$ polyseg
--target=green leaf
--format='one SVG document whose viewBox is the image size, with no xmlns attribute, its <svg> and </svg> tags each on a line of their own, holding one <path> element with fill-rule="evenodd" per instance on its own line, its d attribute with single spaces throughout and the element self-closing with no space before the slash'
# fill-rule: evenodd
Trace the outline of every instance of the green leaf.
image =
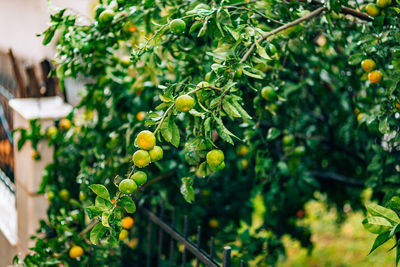
<svg viewBox="0 0 400 267">
<path fill-rule="evenodd" d="M 386 118 L 382 120 L 381 120 L 379 124 L 379 130 L 382 134 L 386 134 L 390 132 L 390 128 L 389 124 L 387 120 L 387 118 Z"/>
<path fill-rule="evenodd" d="M 233 99 L 232 104 L 236 109 L 242 118 L 246 120 L 252 120 L 252 118 L 242 106 L 235 100 L 234 101 Z"/>
<path fill-rule="evenodd" d="M 372 203 L 366 205 L 366 208 L 369 213 L 373 216 L 378 216 L 386 218 L 392 225 L 394 225 L 398 223 L 400 223 L 400 220 L 397 214 L 392 210 L 376 204 Z"/>
<path fill-rule="evenodd" d="M 390 238 L 392 237 L 398 232 L 400 231 L 400 223 L 399 223 L 395 225 L 390 232 L 389 238 L 390 236 Z"/>
<path fill-rule="evenodd" d="M 111 227 L 109 223 L 109 218 L 111 214 L 109 211 L 106 211 L 102 213 L 102 217 L 101 219 L 102 225 L 109 228 Z"/>
<path fill-rule="evenodd" d="M 167 142 L 169 142 L 176 147 L 179 147 L 180 140 L 180 136 L 179 129 L 174 120 L 171 116 L 168 116 L 163 122 L 160 129 L 163 137 Z"/>
<path fill-rule="evenodd" d="M 370 216 L 366 218 L 362 221 L 364 228 L 370 232 L 375 234 L 379 234 L 390 231 L 392 226 L 389 221 L 382 217 L 374 216 Z"/>
<path fill-rule="evenodd" d="M 89 218 L 91 219 L 95 217 L 101 215 L 104 210 L 105 209 L 97 206 L 87 206 L 89 207 L 85 207 L 87 208 L 85 209 L 88 214 Z"/>
<path fill-rule="evenodd" d="M 232 118 L 237 118 L 241 117 L 240 113 L 238 112 L 234 106 L 230 103 L 231 99 L 226 97 L 225 97 L 222 102 L 222 106 L 225 112 Z"/>
<path fill-rule="evenodd" d="M 130 197 L 124 196 L 122 197 L 121 197 L 118 203 L 119 206 L 124 208 L 128 213 L 135 213 L 136 211 L 136 206 L 134 202 Z"/>
<path fill-rule="evenodd" d="M 217 126 L 216 128 L 219 135 L 223 140 L 233 145 L 234 143 L 231 137 L 231 135 L 233 135 L 224 125 L 221 119 L 216 117 L 215 118 L 216 123 L 217 121 Z"/>
<path fill-rule="evenodd" d="M 193 179 L 189 177 L 181 178 L 182 184 L 180 188 L 180 191 L 184 198 L 186 202 L 191 203 L 195 200 L 194 190 L 192 186 L 193 184 Z"/>
<path fill-rule="evenodd" d="M 267 139 L 269 141 L 276 139 L 281 133 L 281 131 L 279 129 L 275 128 L 271 128 L 268 130 Z"/>
<path fill-rule="evenodd" d="M 269 58 L 269 55 L 268 55 L 263 47 L 262 48 L 255 37 L 255 42 L 257 49 L 257 53 L 264 59 L 268 60 L 272 60 L 270 56 Z"/>
<path fill-rule="evenodd" d="M 361 63 L 365 55 L 362 53 L 358 53 L 351 55 L 349 58 L 348 64 L 349 63 L 351 65 L 357 65 Z"/>
<path fill-rule="evenodd" d="M 386 242 L 391 238 L 388 231 L 383 233 L 378 235 L 369 253 L 370 254 L 377 248 Z"/>
<path fill-rule="evenodd" d="M 112 204 L 110 200 L 107 200 L 98 196 L 97 196 L 95 200 L 95 206 L 106 209 L 108 209 L 112 207 Z"/>
<path fill-rule="evenodd" d="M 110 200 L 110 195 L 107 189 L 104 185 L 98 184 L 94 184 L 89 186 L 89 188 L 98 196 L 104 199 L 109 200 Z"/>
<path fill-rule="evenodd" d="M 97 223 L 93 228 L 90 233 L 90 240 L 93 244 L 97 244 L 100 238 L 102 238 L 105 233 L 106 233 L 107 229 L 107 228 L 102 225 L 101 223 Z"/>
</svg>

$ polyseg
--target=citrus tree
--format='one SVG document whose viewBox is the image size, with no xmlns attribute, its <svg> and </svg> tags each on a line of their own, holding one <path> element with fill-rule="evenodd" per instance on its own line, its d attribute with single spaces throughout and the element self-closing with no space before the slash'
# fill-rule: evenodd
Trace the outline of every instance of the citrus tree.
<svg viewBox="0 0 400 267">
<path fill-rule="evenodd" d="M 73 266 L 89 265 L 124 266 L 144 256 L 137 248 L 136 235 L 144 229 L 139 220 L 135 222 L 136 206 L 145 203 L 156 204 L 163 198 L 168 208 L 176 206 L 178 219 L 187 213 L 193 223 L 205 225 L 205 236 L 216 235 L 217 245 L 232 244 L 235 258 L 245 258 L 256 267 L 274 264 L 285 252 L 280 238 L 286 234 L 300 241 L 303 246 L 311 247 L 310 231 L 298 222 L 304 215 L 303 205 L 318 192 L 325 194 L 329 203 L 341 210 L 344 204 L 350 204 L 355 209 L 363 207 L 359 196 L 365 188 L 373 188 L 373 198 L 384 204 L 399 191 L 399 140 L 400 20 L 398 2 L 389 0 L 367 1 L 336 1 L 217 0 L 205 1 L 157 0 L 100 0 L 93 18 L 86 17 L 67 9 L 54 10 L 49 28 L 43 33 L 43 43 L 48 44 L 58 31 L 56 73 L 62 87 L 67 77 L 85 79 L 86 85 L 84 96 L 75 111 L 55 127 L 43 129 L 33 121 L 31 129 L 23 133 L 19 145 L 31 138 L 33 144 L 45 137 L 56 147 L 53 163 L 47 166 L 40 191 L 46 194 L 50 203 L 47 222 L 42 222 L 32 255 L 18 261 L 28 266 L 56 265 Z M 395 227 L 397 220 L 371 220 L 364 221 L 369 230 L 379 221 Z M 384 224 L 382 234 L 393 229 Z M 397 238 L 395 232 L 386 238 Z"/>
</svg>

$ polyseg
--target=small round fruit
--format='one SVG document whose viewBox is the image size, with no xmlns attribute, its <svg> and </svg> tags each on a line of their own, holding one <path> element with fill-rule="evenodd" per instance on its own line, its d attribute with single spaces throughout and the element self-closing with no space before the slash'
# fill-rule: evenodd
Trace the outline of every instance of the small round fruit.
<svg viewBox="0 0 400 267">
<path fill-rule="evenodd" d="M 370 72 L 375 69 L 376 65 L 376 63 L 371 59 L 366 59 L 362 61 L 361 64 L 362 69 L 367 72 Z"/>
<path fill-rule="evenodd" d="M 150 157 L 152 162 L 154 162 L 162 159 L 163 155 L 163 149 L 159 146 L 154 146 L 154 148 L 153 149 L 149 151 Z"/>
<path fill-rule="evenodd" d="M 135 165 L 136 166 L 140 168 L 144 168 L 144 167 L 148 166 L 151 160 L 150 155 L 147 151 L 143 150 L 137 150 L 133 155 L 132 159 Z"/>
<path fill-rule="evenodd" d="M 277 97 L 276 91 L 270 86 L 267 86 L 263 88 L 261 94 L 264 99 L 268 101 L 274 101 Z"/>
<path fill-rule="evenodd" d="M 141 186 L 147 182 L 147 175 L 146 173 L 142 171 L 137 171 L 139 172 L 134 173 L 131 178 L 132 179 L 136 182 L 137 185 Z"/>
<path fill-rule="evenodd" d="M 57 127 L 53 126 L 50 126 L 46 131 L 46 135 L 47 137 L 52 138 L 56 136 L 58 132 L 58 131 Z"/>
<path fill-rule="evenodd" d="M 248 149 L 249 150 L 247 146 L 243 144 L 240 144 L 237 149 L 236 152 L 238 156 L 244 156 L 248 153 Z"/>
<path fill-rule="evenodd" d="M 55 197 L 55 193 L 53 191 L 49 191 L 47 192 L 46 193 L 46 197 L 49 202 L 50 202 L 54 201 Z"/>
<path fill-rule="evenodd" d="M 181 19 L 174 19 L 170 24 L 170 30 L 174 33 L 178 35 L 180 35 L 184 33 L 186 28 L 186 23 Z"/>
<path fill-rule="evenodd" d="M 357 122 L 360 123 L 361 123 L 362 118 L 365 116 L 365 113 L 359 113 L 357 116 Z"/>
<path fill-rule="evenodd" d="M 104 24 L 108 23 L 112 21 L 115 15 L 114 11 L 110 10 L 111 9 L 107 9 L 103 11 L 102 11 L 99 16 L 99 22 L 103 24 Z"/>
<path fill-rule="evenodd" d="M 69 254 L 70 258 L 74 258 L 72 259 L 78 258 L 82 256 L 84 252 L 82 247 L 80 246 L 75 245 L 69 250 Z"/>
<path fill-rule="evenodd" d="M 380 11 L 380 10 L 377 5 L 373 4 L 368 4 L 366 7 L 366 11 L 369 16 L 374 17 L 378 16 Z"/>
<path fill-rule="evenodd" d="M 129 235 L 129 232 L 127 230 L 123 229 L 122 229 L 119 235 L 119 240 L 122 240 L 120 241 L 127 239 Z"/>
<path fill-rule="evenodd" d="M 306 152 L 306 148 L 303 146 L 298 146 L 294 148 L 293 153 L 294 155 L 301 156 L 305 154 Z"/>
<path fill-rule="evenodd" d="M 219 226 L 219 221 L 216 219 L 210 219 L 209 222 L 209 226 L 212 228 L 218 228 Z"/>
<path fill-rule="evenodd" d="M 243 158 L 240 162 L 240 167 L 243 169 L 247 169 L 248 165 L 248 160 L 244 159 Z"/>
<path fill-rule="evenodd" d="M 79 200 L 81 201 L 85 201 L 87 199 L 87 195 L 82 191 L 80 191 L 79 194 Z"/>
<path fill-rule="evenodd" d="M 191 110 L 194 107 L 195 103 L 194 99 L 190 96 L 185 94 L 178 97 L 175 102 L 176 106 L 177 109 L 181 112 L 187 112 Z"/>
<path fill-rule="evenodd" d="M 137 137 L 137 145 L 142 149 L 147 150 L 152 150 L 156 143 L 156 139 L 154 135 L 151 131 L 145 130 L 139 133 Z"/>
<path fill-rule="evenodd" d="M 381 82 L 383 76 L 382 72 L 378 70 L 373 70 L 375 71 L 371 71 L 368 75 L 368 78 L 371 83 L 377 83 Z"/>
<path fill-rule="evenodd" d="M 121 181 L 119 185 L 119 190 L 124 194 L 130 194 L 134 193 L 137 189 L 137 186 L 134 180 L 130 179 L 125 179 Z"/>
<path fill-rule="evenodd" d="M 292 135 L 285 135 L 282 140 L 285 147 L 286 146 L 292 146 L 294 144 L 295 140 L 294 136 Z"/>
<path fill-rule="evenodd" d="M 134 224 L 134 219 L 132 217 L 128 216 L 124 218 L 123 218 L 121 222 L 123 228 L 128 229 L 132 228 L 132 227 Z"/>
<path fill-rule="evenodd" d="M 223 151 L 215 149 L 210 151 L 209 151 L 206 156 L 206 158 L 207 162 L 210 167 L 215 169 L 221 164 L 224 162 L 224 155 Z"/>
<path fill-rule="evenodd" d="M 381 8 L 384 8 L 390 5 L 391 5 L 392 1 L 393 0 L 377 0 L 377 6 Z"/>
<path fill-rule="evenodd" d="M 142 121 L 143 121 L 146 115 L 147 114 L 143 111 L 139 112 L 136 114 L 136 116 L 137 120 Z"/>
<path fill-rule="evenodd" d="M 39 152 L 36 150 L 34 150 L 31 155 L 32 159 L 36 160 L 40 160 L 41 156 Z"/>
<path fill-rule="evenodd" d="M 70 196 L 70 194 L 68 190 L 67 189 L 63 189 L 59 191 L 59 195 L 62 200 L 67 201 L 69 200 Z"/>
<path fill-rule="evenodd" d="M 69 119 L 63 118 L 65 119 L 61 119 L 59 123 L 59 126 L 60 130 L 64 131 L 70 129 L 72 125 L 71 121 Z"/>
</svg>

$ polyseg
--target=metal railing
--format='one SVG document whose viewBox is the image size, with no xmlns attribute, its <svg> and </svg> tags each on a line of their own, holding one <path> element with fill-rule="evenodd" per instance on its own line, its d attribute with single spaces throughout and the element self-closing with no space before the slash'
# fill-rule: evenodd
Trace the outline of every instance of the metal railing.
<svg viewBox="0 0 400 267">
<path fill-rule="evenodd" d="M 148 267 L 155 266 L 161 267 L 162 266 L 183 266 L 181 267 L 189 266 L 226 267 L 231 267 L 231 247 L 227 246 L 223 246 L 222 264 L 216 259 L 215 242 L 213 237 L 210 238 L 209 243 L 210 249 L 208 253 L 200 247 L 202 232 L 202 227 L 197 225 L 196 242 L 189 240 L 188 235 L 189 230 L 188 217 L 184 216 L 183 232 L 178 231 L 176 228 L 176 216 L 175 209 L 172 210 L 170 222 L 166 221 L 165 215 L 164 204 L 161 202 L 159 214 L 158 216 L 147 208 L 142 206 L 138 208 L 138 219 L 142 220 L 144 216 L 148 220 L 147 227 L 146 239 L 138 242 L 145 246 L 145 253 L 146 257 L 145 264 L 142 262 L 138 263 L 138 266 L 144 266 Z M 153 226 L 158 226 L 158 238 L 156 248 L 157 249 L 156 256 L 153 248 L 153 235 L 154 233 Z M 176 243 L 179 243 L 183 245 L 183 249 L 181 252 L 181 259 L 176 257 Z M 188 252 L 195 257 L 195 263 L 193 264 L 188 263 Z M 164 236 L 169 239 L 169 244 L 168 248 L 164 248 L 165 244 Z M 242 267 L 246 266 L 245 262 L 241 261 L 240 266 Z"/>
</svg>

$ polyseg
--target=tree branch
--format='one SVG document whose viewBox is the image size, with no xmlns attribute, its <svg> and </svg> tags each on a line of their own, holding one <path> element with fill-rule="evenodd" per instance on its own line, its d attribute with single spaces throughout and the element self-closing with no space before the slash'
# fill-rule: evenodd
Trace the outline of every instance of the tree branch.
<svg viewBox="0 0 400 267">
<path fill-rule="evenodd" d="M 363 188 L 365 184 L 364 181 L 347 177 L 336 173 L 328 172 L 314 171 L 310 171 L 311 175 L 318 179 L 322 179 L 322 180 L 326 179 L 327 180 L 332 180 L 350 185 L 350 186 Z"/>
<path fill-rule="evenodd" d="M 318 15 L 325 10 L 326 10 L 326 7 L 320 7 L 318 8 L 307 15 L 279 27 L 269 32 L 265 35 L 257 40 L 259 44 L 265 40 L 269 37 L 274 35 L 286 29 L 296 25 L 302 22 L 310 19 Z M 240 63 L 243 63 L 249 56 L 255 48 L 257 43 L 253 43 L 249 49 L 240 61 Z"/>
</svg>

